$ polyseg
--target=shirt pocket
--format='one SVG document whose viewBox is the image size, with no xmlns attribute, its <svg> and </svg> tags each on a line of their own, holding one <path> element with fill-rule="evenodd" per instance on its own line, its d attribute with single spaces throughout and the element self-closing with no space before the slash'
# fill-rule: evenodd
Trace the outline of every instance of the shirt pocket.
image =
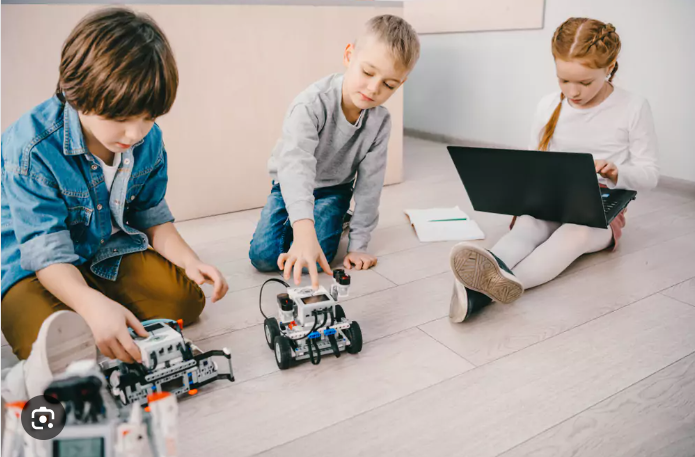
<svg viewBox="0 0 695 457">
<path fill-rule="evenodd" d="M 85 206 L 74 206 L 72 207 L 68 207 L 68 211 L 67 224 L 70 231 L 71 238 L 75 244 L 80 241 L 84 236 L 86 231 L 90 224 L 92 216 L 93 209 Z"/>
</svg>

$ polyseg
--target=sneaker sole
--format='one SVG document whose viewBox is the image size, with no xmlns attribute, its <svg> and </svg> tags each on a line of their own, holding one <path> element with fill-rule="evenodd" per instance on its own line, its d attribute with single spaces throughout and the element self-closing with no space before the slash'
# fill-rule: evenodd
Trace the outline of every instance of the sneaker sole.
<svg viewBox="0 0 695 457">
<path fill-rule="evenodd" d="M 456 278 L 466 287 L 486 295 L 498 302 L 508 304 L 516 300 L 522 295 L 524 290 L 522 284 L 515 278 L 500 268 L 493 256 L 485 250 L 473 245 L 456 245 L 452 250 L 450 257 L 451 268 Z"/>
<path fill-rule="evenodd" d="M 90 328 L 83 318 L 74 312 L 68 311 L 61 313 L 56 313 L 49 325 L 45 343 L 47 363 L 53 374 L 61 373 L 74 361 L 89 359 L 96 360 L 97 353 L 95 341 Z"/>
</svg>

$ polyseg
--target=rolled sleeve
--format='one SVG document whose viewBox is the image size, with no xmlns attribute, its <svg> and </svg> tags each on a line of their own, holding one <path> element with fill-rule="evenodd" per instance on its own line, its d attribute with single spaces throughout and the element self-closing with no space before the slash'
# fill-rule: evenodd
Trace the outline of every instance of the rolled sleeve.
<svg viewBox="0 0 695 457">
<path fill-rule="evenodd" d="M 130 204 L 127 215 L 128 225 L 138 230 L 143 231 L 152 227 L 169 222 L 173 222 L 174 218 L 166 202 L 165 197 L 168 182 L 167 167 L 167 155 L 163 146 L 157 163 L 143 185 L 135 200 Z"/>
<path fill-rule="evenodd" d="M 37 271 L 57 263 L 77 264 L 79 257 L 75 252 L 74 247 L 67 224 L 68 209 L 55 184 L 44 174 L 34 171 L 26 175 L 3 170 L 2 179 L 3 188 L 8 200 L 14 231 L 20 250 L 20 267 L 28 271 Z"/>
<path fill-rule="evenodd" d="M 168 206 L 167 202 L 163 199 L 158 204 L 151 208 L 140 211 L 134 211 L 129 216 L 129 225 L 139 230 L 143 231 L 149 228 L 169 222 L 173 222 L 174 218 Z"/>
<path fill-rule="evenodd" d="M 74 251 L 74 246 L 68 230 L 50 233 L 37 236 L 20 245 L 20 265 L 22 269 L 29 271 L 38 271 L 57 263 L 73 264 L 77 262 L 79 258 Z"/>
</svg>

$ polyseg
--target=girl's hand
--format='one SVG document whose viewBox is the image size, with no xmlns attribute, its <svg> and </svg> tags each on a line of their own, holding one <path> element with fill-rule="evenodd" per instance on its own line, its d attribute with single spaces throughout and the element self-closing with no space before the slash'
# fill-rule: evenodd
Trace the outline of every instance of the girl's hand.
<svg viewBox="0 0 695 457">
<path fill-rule="evenodd" d="M 206 264 L 201 261 L 196 259 L 196 260 L 185 266 L 185 272 L 188 277 L 199 285 L 206 283 L 212 284 L 215 287 L 211 299 L 213 303 L 219 300 L 225 296 L 229 288 L 225 278 L 222 274 L 216 267 Z"/>
<path fill-rule="evenodd" d="M 135 343 L 128 330 L 129 325 L 138 336 L 145 337 L 150 336 L 133 313 L 120 304 L 100 294 L 101 297 L 95 296 L 93 301 L 86 306 L 81 314 L 91 329 L 99 349 L 103 355 L 112 359 L 118 359 L 126 363 L 142 362 L 140 349 Z"/>
<path fill-rule="evenodd" d="M 596 173 L 600 174 L 603 177 L 608 179 L 613 182 L 614 185 L 617 185 L 618 179 L 618 170 L 617 166 L 613 163 L 605 160 L 595 160 L 595 167 Z"/>
<path fill-rule="evenodd" d="M 373 266 L 377 265 L 377 259 L 376 257 L 364 252 L 351 252 L 347 254 L 344 260 L 344 264 L 345 268 L 349 270 L 352 269 L 352 265 L 354 265 L 356 270 L 366 270 Z"/>
</svg>

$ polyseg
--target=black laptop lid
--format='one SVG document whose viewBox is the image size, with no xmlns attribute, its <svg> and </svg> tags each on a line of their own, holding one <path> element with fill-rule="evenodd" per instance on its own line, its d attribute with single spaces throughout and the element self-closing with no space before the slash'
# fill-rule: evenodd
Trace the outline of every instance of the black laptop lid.
<svg viewBox="0 0 695 457">
<path fill-rule="evenodd" d="M 448 149 L 472 203 L 476 211 L 488 212 L 520 216 L 525 214 L 544 220 L 578 224 L 601 228 L 607 227 L 599 186 L 592 155 L 587 153 L 569 153 L 538 151 L 476 148 L 450 146 Z"/>
</svg>

